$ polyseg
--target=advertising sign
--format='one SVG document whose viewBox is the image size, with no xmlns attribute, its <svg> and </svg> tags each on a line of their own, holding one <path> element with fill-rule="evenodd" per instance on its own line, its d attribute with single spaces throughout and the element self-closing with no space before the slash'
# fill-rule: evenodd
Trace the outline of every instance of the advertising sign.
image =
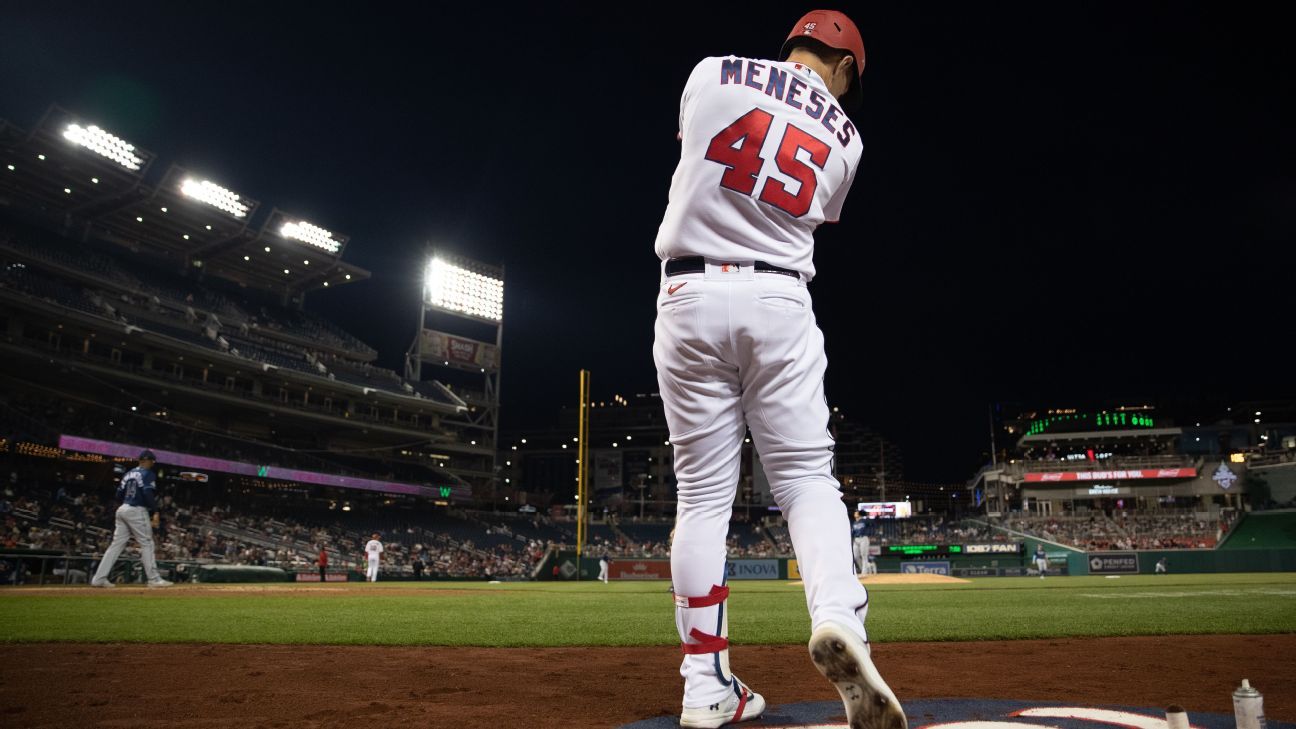
<svg viewBox="0 0 1296 729">
<path fill-rule="evenodd" d="M 613 559 L 609 569 L 609 578 L 624 580 L 642 580 L 671 579 L 670 560 L 625 560 Z"/>
<path fill-rule="evenodd" d="M 1137 554 L 1133 552 L 1109 552 L 1107 553 L 1092 553 L 1088 555 L 1089 574 L 1101 575 L 1114 574 L 1139 574 Z"/>
<path fill-rule="evenodd" d="M 946 561 L 911 561 L 901 563 L 901 574 L 933 574 L 949 576 L 951 573 L 950 562 Z"/>
<path fill-rule="evenodd" d="M 908 518 L 912 516 L 912 504 L 907 501 L 904 502 L 859 502 L 856 509 L 865 517 L 870 519 L 885 518 L 889 519 L 902 518 Z"/>
<path fill-rule="evenodd" d="M 320 576 L 317 572 L 301 572 L 295 574 L 295 582 L 320 582 Z M 346 573 L 328 572 L 326 578 L 328 582 L 344 582 L 348 581 L 348 576 Z"/>
<path fill-rule="evenodd" d="M 765 559 L 763 560 L 730 560 L 727 564 L 726 568 L 728 580 L 769 579 L 779 579 L 778 559 Z"/>
<path fill-rule="evenodd" d="M 423 361 L 436 362 L 446 362 L 465 366 L 483 368 L 487 370 L 498 370 L 500 365 L 500 349 L 493 344 L 459 337 L 435 330 L 424 329 L 420 338 L 420 354 Z"/>
<path fill-rule="evenodd" d="M 1194 478 L 1198 475 L 1196 468 L 1167 468 L 1163 469 L 1144 469 L 1085 471 L 1048 472 L 1029 472 L 1024 474 L 1024 481 L 1030 483 L 1041 483 L 1087 481 L 1102 481 L 1144 479 L 1171 479 Z"/>
</svg>

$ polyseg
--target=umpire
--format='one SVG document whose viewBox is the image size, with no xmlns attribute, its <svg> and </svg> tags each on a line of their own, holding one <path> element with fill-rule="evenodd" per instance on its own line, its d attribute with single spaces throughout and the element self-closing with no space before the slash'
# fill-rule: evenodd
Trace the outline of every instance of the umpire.
<svg viewBox="0 0 1296 729">
<path fill-rule="evenodd" d="M 92 587 L 114 587 L 107 578 L 132 535 L 140 546 L 142 564 L 150 587 L 167 587 L 173 584 L 160 576 L 155 562 L 153 541 L 149 513 L 157 509 L 156 490 L 156 477 L 152 470 L 156 462 L 156 456 L 149 450 L 145 450 L 139 454 L 139 465 L 126 473 L 117 488 L 116 495 L 121 502 L 115 516 L 116 527 L 112 543 L 105 553 L 91 582 Z"/>
</svg>

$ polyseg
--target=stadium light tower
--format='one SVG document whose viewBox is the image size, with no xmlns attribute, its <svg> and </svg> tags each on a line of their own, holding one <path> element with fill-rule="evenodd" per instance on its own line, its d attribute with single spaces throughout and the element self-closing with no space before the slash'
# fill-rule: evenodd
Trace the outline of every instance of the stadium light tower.
<svg viewBox="0 0 1296 729">
<path fill-rule="evenodd" d="M 457 384 L 456 394 L 468 403 L 469 408 L 459 416 L 443 418 L 444 423 L 456 426 L 465 434 L 465 440 L 475 440 L 481 449 L 477 458 L 482 467 L 460 471 L 455 475 L 490 488 L 493 502 L 496 487 L 495 456 L 498 446 L 498 433 L 503 319 L 504 269 L 444 252 L 431 250 L 425 266 L 417 333 L 406 357 L 406 379 L 413 382 L 422 381 L 425 365 L 437 368 L 438 378 Z M 427 328 L 429 312 L 439 312 L 460 321 L 455 331 L 471 330 L 474 334 L 461 334 Z"/>
<path fill-rule="evenodd" d="M 68 124 L 63 131 L 63 137 L 67 140 L 112 161 L 133 172 L 139 172 L 146 160 L 137 153 L 134 145 L 95 125 L 82 125 L 74 122 Z"/>
<path fill-rule="evenodd" d="M 242 200 L 241 196 L 208 180 L 197 180 L 193 178 L 184 178 L 180 184 L 179 189 L 182 195 L 220 210 L 238 219 L 246 218 L 252 207 L 246 202 Z"/>
</svg>

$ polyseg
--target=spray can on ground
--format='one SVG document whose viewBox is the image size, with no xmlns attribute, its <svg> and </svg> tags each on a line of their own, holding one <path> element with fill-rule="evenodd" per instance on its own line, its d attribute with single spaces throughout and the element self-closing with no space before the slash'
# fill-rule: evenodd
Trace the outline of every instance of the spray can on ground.
<svg viewBox="0 0 1296 729">
<path fill-rule="evenodd" d="M 1263 698 L 1260 692 L 1250 686 L 1249 680 L 1243 679 L 1241 685 L 1233 693 L 1233 703 L 1237 729 L 1265 729 L 1265 720 L 1263 710 Z"/>
</svg>

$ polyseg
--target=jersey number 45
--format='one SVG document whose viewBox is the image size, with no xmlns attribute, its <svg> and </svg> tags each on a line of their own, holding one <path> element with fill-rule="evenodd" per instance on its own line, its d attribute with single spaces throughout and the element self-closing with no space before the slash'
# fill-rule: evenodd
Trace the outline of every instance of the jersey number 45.
<svg viewBox="0 0 1296 729">
<path fill-rule="evenodd" d="M 774 120 L 773 115 L 760 109 L 752 109 L 714 136 L 708 147 L 705 159 L 724 165 L 726 169 L 721 180 L 721 186 L 749 196 L 753 193 L 765 160 L 759 155 Z M 818 182 L 814 169 L 796 156 L 799 150 L 807 150 L 811 163 L 823 171 L 832 150 L 825 142 L 789 123 L 774 159 L 779 172 L 801 183 L 795 195 L 789 193 L 783 182 L 768 176 L 757 199 L 798 218 L 804 216 L 810 209 Z"/>
</svg>

